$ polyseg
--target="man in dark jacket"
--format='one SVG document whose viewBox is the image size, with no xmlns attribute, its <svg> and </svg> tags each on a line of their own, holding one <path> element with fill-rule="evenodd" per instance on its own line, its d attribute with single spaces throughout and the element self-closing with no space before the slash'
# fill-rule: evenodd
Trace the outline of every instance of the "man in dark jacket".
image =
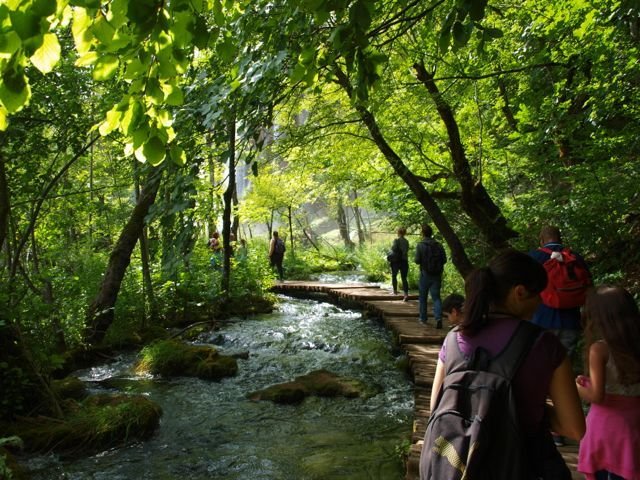
<svg viewBox="0 0 640 480">
<path fill-rule="evenodd" d="M 432 238 L 433 231 L 430 225 L 425 224 L 422 227 L 423 240 L 416 245 L 415 261 L 420 267 L 419 290 L 419 321 L 423 324 L 427 324 L 427 294 L 430 294 L 433 302 L 433 312 L 436 323 L 436 328 L 442 328 L 442 307 L 440 294 L 442 283 L 442 276 L 444 265 L 447 259 L 444 250 L 440 244 Z"/>
</svg>

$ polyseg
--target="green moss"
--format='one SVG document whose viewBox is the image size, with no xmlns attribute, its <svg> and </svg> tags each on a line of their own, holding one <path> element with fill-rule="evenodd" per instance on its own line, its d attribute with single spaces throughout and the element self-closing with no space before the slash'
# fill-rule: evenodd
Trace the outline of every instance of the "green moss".
<svg viewBox="0 0 640 480">
<path fill-rule="evenodd" d="M 348 398 L 353 398 L 363 396 L 367 396 L 373 394 L 373 389 L 364 384 L 358 380 L 342 377 L 326 370 L 321 369 L 296 378 L 293 381 L 271 386 L 263 390 L 257 391 L 249 394 L 248 398 L 252 400 L 266 400 L 286 404 L 296 404 L 302 402 L 307 396 L 314 395 L 324 397 L 333 397 L 340 396 Z"/>
<path fill-rule="evenodd" d="M 109 395 L 97 395 L 88 398 L 81 403 L 76 403 L 67 411 L 64 419 L 55 419 L 46 417 L 24 418 L 10 426 L 10 430 L 22 438 L 26 450 L 35 452 L 52 451 L 70 454 L 81 454 L 99 451 L 148 438 L 158 426 L 162 411 L 158 405 L 143 396 Z"/>
<path fill-rule="evenodd" d="M 220 355 L 215 348 L 208 346 L 194 346 L 175 340 L 161 340 L 144 348 L 141 353 L 142 358 L 137 367 L 137 372 L 145 372 L 167 376 L 193 376 L 205 379 L 216 380 L 235 375 L 237 371 L 237 362 L 235 358 Z"/>
<path fill-rule="evenodd" d="M 70 376 L 60 380 L 53 380 L 51 384 L 52 389 L 57 396 L 62 399 L 67 399 L 82 400 L 88 395 L 85 384 L 79 378 Z"/>
</svg>

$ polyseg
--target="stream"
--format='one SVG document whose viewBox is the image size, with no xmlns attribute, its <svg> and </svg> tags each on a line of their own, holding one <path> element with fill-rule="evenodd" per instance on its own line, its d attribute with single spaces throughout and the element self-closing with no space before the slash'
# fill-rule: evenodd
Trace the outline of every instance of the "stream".
<svg viewBox="0 0 640 480">
<path fill-rule="evenodd" d="M 248 360 L 238 359 L 238 375 L 218 382 L 183 377 L 168 379 L 139 376 L 133 373 L 134 355 L 122 356 L 117 361 L 74 373 L 95 392 L 111 391 L 145 395 L 161 405 L 163 412 L 160 427 L 150 440 L 75 460 L 64 459 L 54 455 L 31 457 L 25 464 L 34 480 L 63 479 L 117 480 L 122 479 L 236 479 L 240 480 L 357 479 L 401 480 L 405 476 L 399 447 L 409 440 L 413 416 L 413 388 L 407 374 L 396 366 L 397 360 L 392 354 L 390 335 L 379 322 L 363 318 L 361 313 L 341 309 L 331 304 L 282 296 L 274 313 L 229 322 L 219 331 L 202 334 L 195 343 L 213 344 L 225 355 L 249 352 Z M 248 401 L 246 394 L 321 368 L 377 386 L 380 393 L 366 399 L 325 398 L 309 397 L 300 405 L 290 406 Z"/>
</svg>

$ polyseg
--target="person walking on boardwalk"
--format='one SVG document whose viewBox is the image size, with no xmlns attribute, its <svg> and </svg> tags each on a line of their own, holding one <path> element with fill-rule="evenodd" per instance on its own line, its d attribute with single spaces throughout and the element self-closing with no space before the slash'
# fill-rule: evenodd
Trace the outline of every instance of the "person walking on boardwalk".
<svg viewBox="0 0 640 480">
<path fill-rule="evenodd" d="M 541 294 L 542 301 L 533 318 L 533 323 L 550 330 L 556 334 L 569 353 L 570 359 L 574 353 L 577 343 L 581 335 L 581 318 L 580 307 L 584 304 L 584 300 L 587 289 L 591 284 L 591 277 L 584 259 L 578 254 L 565 247 L 562 243 L 560 229 L 555 226 L 544 226 L 539 234 L 540 248 L 532 251 L 528 254 L 545 267 L 549 280 L 547 287 Z M 570 266 L 577 278 L 574 285 L 556 285 L 555 293 L 553 282 L 567 282 L 572 281 L 563 279 L 561 266 Z M 560 272 L 556 275 L 549 269 Z"/>
<path fill-rule="evenodd" d="M 467 468 L 482 468 L 488 479 L 535 479 L 571 480 L 571 474 L 553 442 L 548 425 L 557 432 L 577 440 L 581 439 L 585 430 L 585 421 L 571 366 L 566 350 L 557 337 L 544 329 L 529 322 L 540 302 L 540 294 L 547 282 L 545 269 L 527 254 L 513 250 L 505 250 L 492 259 L 488 266 L 474 270 L 465 280 L 464 316 L 459 325 L 449 333 L 440 351 L 432 386 L 430 405 L 431 414 L 420 461 L 421 479 L 438 479 L 428 475 L 435 463 L 446 467 L 447 460 L 459 460 L 453 465 L 462 469 L 458 472 L 473 478 Z M 482 388 L 465 389 L 472 381 L 474 372 L 490 383 L 489 375 L 510 380 L 508 396 L 494 394 L 495 401 L 511 396 L 515 408 L 511 411 L 488 411 L 486 418 L 477 413 L 498 389 L 492 390 L 485 383 Z M 516 442 L 501 446 L 500 440 L 508 432 L 486 430 L 487 438 L 475 429 L 478 421 L 495 427 L 506 416 L 512 416 L 508 423 L 517 429 Z M 461 424 L 468 436 L 462 438 L 443 431 L 439 445 L 426 442 L 433 424 L 452 429 Z M 452 407 L 451 396 L 464 391 L 473 397 Z M 444 424 L 445 413 L 462 408 L 458 424 L 450 417 L 451 424 Z M 525 476 L 505 476 L 509 468 L 516 469 L 516 458 L 518 470 Z M 496 372 L 508 372 L 511 365 L 517 365 L 507 378 Z M 475 449 L 478 444 L 473 442 L 479 438 L 482 447 Z M 547 405 L 547 397 L 551 397 L 553 405 Z M 492 471 L 502 467 L 506 470 Z"/>
<path fill-rule="evenodd" d="M 426 224 L 422 226 L 422 241 L 417 244 L 415 255 L 415 263 L 420 266 L 419 289 L 419 321 L 423 324 L 427 324 L 427 294 L 430 294 L 433 304 L 433 311 L 437 329 L 442 328 L 442 313 L 440 292 L 442 284 L 442 277 L 444 266 L 447 260 L 445 252 L 441 244 L 432 238 L 433 231 L 430 225 Z"/>
<path fill-rule="evenodd" d="M 539 235 L 540 248 L 528 253 L 546 269 L 548 280 L 548 284 L 541 294 L 542 301 L 533 318 L 533 323 L 549 330 L 557 336 L 568 351 L 569 358 L 573 361 L 577 345 L 581 335 L 581 307 L 584 303 L 586 291 L 591 284 L 591 275 L 583 258 L 577 253 L 565 247 L 562 242 L 560 229 L 556 226 L 547 225 L 542 228 Z M 564 445 L 564 439 L 559 435 L 555 435 L 554 440 L 558 446 Z"/>
<path fill-rule="evenodd" d="M 578 391 L 583 400 L 591 404 L 587 418 L 587 431 L 580 444 L 578 466 L 578 471 L 585 474 L 587 480 L 640 480 L 640 315 L 637 304 L 629 292 L 619 287 L 601 286 L 588 291 L 584 311 L 586 321 L 585 334 L 586 339 L 585 350 L 586 375 L 579 375 L 576 379 Z"/>
<path fill-rule="evenodd" d="M 284 278 L 283 263 L 284 255 L 286 248 L 284 241 L 280 238 L 278 232 L 274 231 L 270 242 L 269 253 L 269 257 L 271 266 L 277 270 L 279 280 L 282 281 Z"/>
<path fill-rule="evenodd" d="M 464 298 L 461 294 L 453 293 L 444 298 L 442 302 L 442 307 L 443 315 L 447 318 L 448 324 L 452 327 L 456 326 L 461 322 L 463 318 L 464 302 Z"/>
<path fill-rule="evenodd" d="M 399 272 L 400 273 L 404 295 L 403 300 L 407 302 L 408 296 L 408 281 L 407 279 L 409 267 L 408 261 L 409 243 L 405 237 L 407 228 L 401 227 L 397 229 L 397 237 L 393 242 L 390 253 L 387 257 L 391 268 L 393 293 L 396 296 L 398 292 L 398 282 L 397 278 Z"/>
</svg>

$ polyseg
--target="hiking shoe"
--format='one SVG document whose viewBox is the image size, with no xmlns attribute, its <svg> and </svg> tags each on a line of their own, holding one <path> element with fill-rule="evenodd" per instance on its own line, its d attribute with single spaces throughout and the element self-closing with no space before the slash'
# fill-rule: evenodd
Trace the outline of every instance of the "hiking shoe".
<svg viewBox="0 0 640 480">
<path fill-rule="evenodd" d="M 565 441 L 563 436 L 557 435 L 553 435 L 553 440 L 555 445 L 559 447 L 565 445 Z"/>
<path fill-rule="evenodd" d="M 407 302 L 408 300 L 408 296 L 406 295 L 404 295 L 403 300 L 403 302 Z"/>
<path fill-rule="evenodd" d="M 443 321 L 439 320 L 436 323 L 436 327 L 434 328 L 438 329 L 442 329 L 443 327 L 442 322 Z"/>
<path fill-rule="evenodd" d="M 419 319 L 419 323 L 426 326 L 427 325 L 427 321 L 423 319 Z"/>
</svg>

